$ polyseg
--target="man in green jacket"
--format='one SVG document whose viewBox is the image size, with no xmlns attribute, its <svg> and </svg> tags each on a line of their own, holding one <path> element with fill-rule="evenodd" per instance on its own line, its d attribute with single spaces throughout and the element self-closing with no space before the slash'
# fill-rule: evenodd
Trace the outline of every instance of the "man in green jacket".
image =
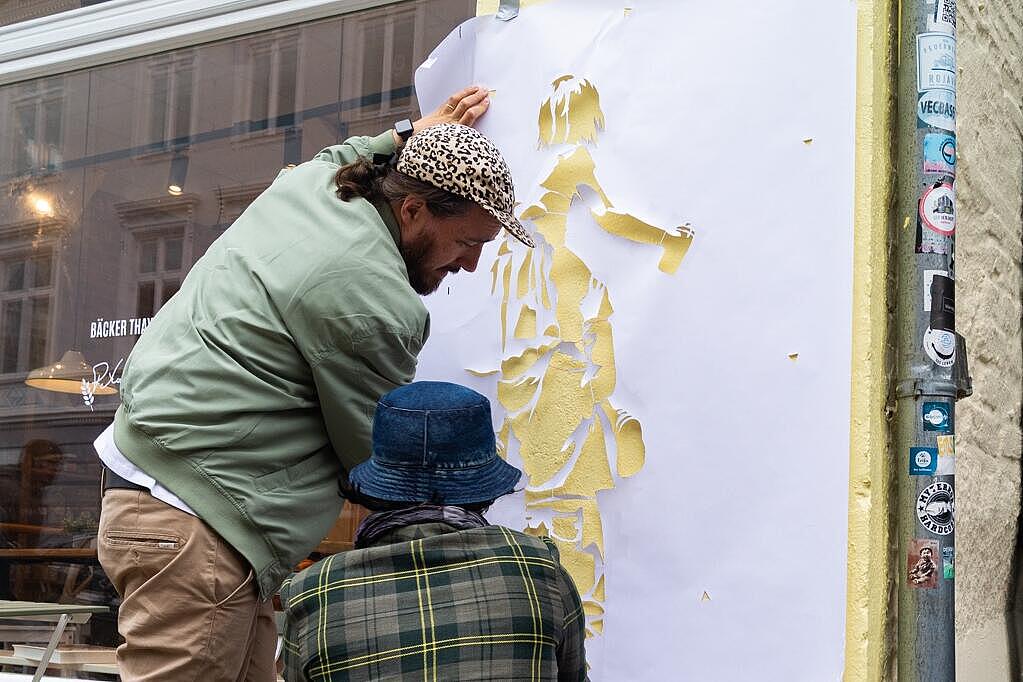
<svg viewBox="0 0 1023 682">
<path fill-rule="evenodd" d="M 117 651 L 123 680 L 273 680 L 275 631 L 270 597 L 292 568 L 314 548 L 339 515 L 347 472 L 370 455 L 370 423 L 378 397 L 413 378 L 418 354 L 428 334 L 428 314 L 418 295 L 433 292 L 448 273 L 475 269 L 483 246 L 504 227 L 530 246 L 532 241 L 512 214 L 514 194 L 510 172 L 495 146 L 470 127 L 489 105 L 486 90 L 469 87 L 414 124 L 405 120 L 377 138 L 353 138 L 280 175 L 193 266 L 178 292 L 156 315 L 125 364 L 115 422 L 95 443 L 106 472 L 97 550 L 101 564 L 121 596 L 118 628 L 126 641 Z"/>
</svg>

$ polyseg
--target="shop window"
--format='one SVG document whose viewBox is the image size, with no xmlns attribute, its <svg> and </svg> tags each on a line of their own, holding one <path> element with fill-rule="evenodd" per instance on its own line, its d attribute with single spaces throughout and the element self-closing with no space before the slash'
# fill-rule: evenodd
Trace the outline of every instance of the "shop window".
<svg viewBox="0 0 1023 682">
<path fill-rule="evenodd" d="M 96 553 L 100 465 L 91 443 L 113 418 L 120 396 L 59 393 L 25 385 L 25 372 L 51 364 L 69 349 L 79 350 L 96 377 L 116 376 L 152 315 L 177 291 L 192 265 L 293 157 L 287 144 L 298 137 L 305 154 L 339 142 L 350 135 L 379 134 L 399 118 L 412 117 L 417 104 L 411 83 L 415 66 L 454 26 L 475 13 L 475 0 L 412 0 L 265 32 L 184 47 L 159 55 L 134 58 L 23 83 L 0 86 L 0 154 L 13 199 L 0 204 L 0 599 L 92 603 L 115 607 L 76 629 L 77 642 L 115 647 L 117 596 L 98 563 Z M 348 549 L 359 518 L 348 504 L 344 516 L 318 549 L 320 553 Z"/>
<path fill-rule="evenodd" d="M 14 156 L 16 170 L 21 173 L 37 173 L 57 170 L 61 167 L 64 118 L 64 92 L 62 79 L 58 78 L 25 84 L 13 102 L 14 133 L 11 137 L 14 147 Z"/>
<path fill-rule="evenodd" d="M 53 284 L 53 271 L 52 252 L 48 249 L 40 253 L 9 255 L 0 259 L 0 335 L 0 374 L 26 372 L 35 367 L 45 364 L 51 329 L 51 303 Z"/>
<path fill-rule="evenodd" d="M 192 131 L 194 60 L 191 55 L 178 56 L 173 59 L 164 57 L 151 61 L 148 68 L 149 85 L 150 91 L 147 135 L 152 144 L 162 148 L 172 144 L 184 144 L 188 142 Z"/>
<path fill-rule="evenodd" d="M 248 46 L 249 56 L 249 91 L 248 95 L 250 129 L 254 131 L 273 129 L 294 125 L 297 99 L 297 89 L 299 58 L 298 34 L 294 31 L 274 37 L 250 41 Z"/>
</svg>

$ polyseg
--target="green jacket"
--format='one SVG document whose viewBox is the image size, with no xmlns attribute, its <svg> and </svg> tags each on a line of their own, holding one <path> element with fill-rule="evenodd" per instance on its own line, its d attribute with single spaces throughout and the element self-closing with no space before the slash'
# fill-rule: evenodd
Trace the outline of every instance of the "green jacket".
<svg viewBox="0 0 1023 682">
<path fill-rule="evenodd" d="M 395 151 L 390 131 L 375 138 L 353 138 L 278 176 L 193 266 L 176 295 L 158 312 L 134 348 L 124 368 L 114 436 L 119 451 L 179 497 L 250 562 L 266 598 L 327 533 L 342 508 L 337 477 L 370 455 L 371 420 L 378 397 L 413 378 L 418 354 L 428 334 L 428 311 L 411 286 L 398 247 L 398 227 L 390 208 L 358 199 L 343 203 L 335 194 L 334 176 L 339 167 L 362 156 Z"/>
</svg>

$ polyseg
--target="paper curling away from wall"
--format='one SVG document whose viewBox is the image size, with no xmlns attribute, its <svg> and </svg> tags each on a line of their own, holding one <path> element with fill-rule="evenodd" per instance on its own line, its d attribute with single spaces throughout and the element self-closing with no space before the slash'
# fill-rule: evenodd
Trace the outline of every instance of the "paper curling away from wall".
<svg viewBox="0 0 1023 682">
<path fill-rule="evenodd" d="M 764 680 L 833 680 L 841 675 L 848 481 L 853 205 L 855 7 L 790 0 L 744 8 L 744 23 L 722 4 L 648 0 L 628 12 L 606 0 L 554 0 L 522 10 L 510 21 L 478 16 L 455 29 L 416 72 L 416 94 L 425 112 L 470 82 L 498 92 L 478 126 L 504 154 L 515 181 L 517 214 L 539 243 L 531 250 L 503 234 L 484 248 L 476 272 L 450 277 L 441 293 L 423 299 L 431 313 L 431 337 L 420 357 L 418 378 L 463 382 L 489 397 L 501 455 L 525 472 L 518 491 L 494 503 L 489 521 L 552 537 L 584 601 L 590 679 L 744 679 L 752 669 Z"/>
</svg>

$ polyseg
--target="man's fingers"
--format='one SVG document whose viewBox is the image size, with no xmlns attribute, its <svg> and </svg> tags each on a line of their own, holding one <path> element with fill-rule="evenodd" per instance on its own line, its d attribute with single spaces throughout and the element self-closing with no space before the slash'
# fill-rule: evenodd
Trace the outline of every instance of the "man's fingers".
<svg viewBox="0 0 1023 682">
<path fill-rule="evenodd" d="M 452 116 L 457 120 L 464 114 L 466 110 L 476 105 L 488 97 L 489 93 L 487 90 L 480 88 L 478 90 L 460 99 L 453 112 Z"/>
<path fill-rule="evenodd" d="M 469 123 L 465 123 L 464 119 L 467 114 L 484 102 L 488 102 L 489 91 L 481 88 L 476 92 L 467 96 L 462 99 L 451 114 L 453 120 L 466 125 L 470 125 Z M 485 105 L 483 110 L 477 112 L 473 118 L 478 117 L 485 109 Z"/>
<path fill-rule="evenodd" d="M 476 121 L 480 117 L 486 112 L 490 104 L 490 99 L 486 98 L 474 106 L 468 108 L 457 122 L 463 125 L 472 126 Z"/>
<path fill-rule="evenodd" d="M 447 101 L 443 108 L 443 113 L 450 116 L 457 108 L 464 99 L 472 95 L 482 88 L 478 86 L 470 86 L 452 95 Z"/>
</svg>

